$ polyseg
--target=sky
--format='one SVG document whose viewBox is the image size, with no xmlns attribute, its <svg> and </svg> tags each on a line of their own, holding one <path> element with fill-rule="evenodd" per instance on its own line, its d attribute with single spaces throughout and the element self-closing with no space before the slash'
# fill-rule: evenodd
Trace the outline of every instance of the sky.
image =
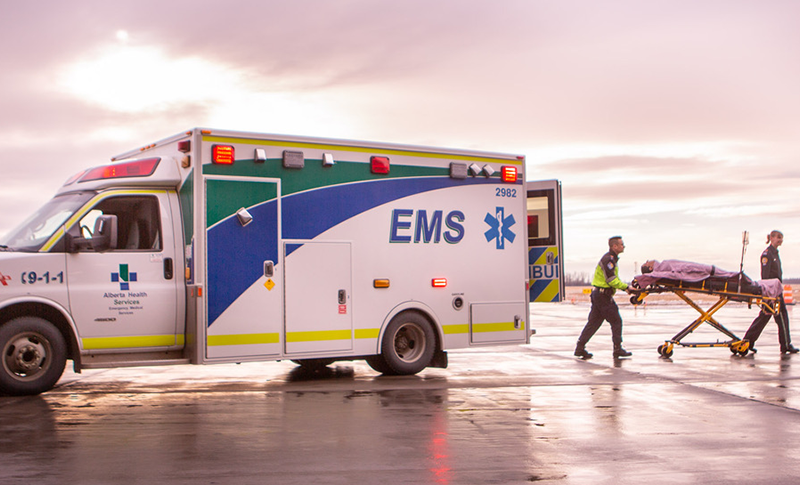
<svg viewBox="0 0 800 485">
<path fill-rule="evenodd" d="M 0 193 L 0 234 L 6 233 L 47 200 L 67 178 L 84 168 L 107 163 L 113 156 L 197 126 L 236 130 L 472 149 L 526 155 L 528 180 L 559 179 L 563 189 L 564 272 L 591 275 L 611 236 L 622 235 L 627 247 L 620 261 L 620 277 L 630 279 L 647 259 L 683 259 L 739 270 L 744 230 L 750 234 L 743 270 L 759 280 L 758 258 L 772 229 L 783 230 L 786 239 L 780 250 L 785 277 L 800 277 L 800 28 L 800 2 L 789 0 L 307 0 L 277 1 L 139 0 L 130 3 L 105 0 L 44 0 L 32 2 L 0 0 L 0 169 L 4 189 Z"/>
</svg>

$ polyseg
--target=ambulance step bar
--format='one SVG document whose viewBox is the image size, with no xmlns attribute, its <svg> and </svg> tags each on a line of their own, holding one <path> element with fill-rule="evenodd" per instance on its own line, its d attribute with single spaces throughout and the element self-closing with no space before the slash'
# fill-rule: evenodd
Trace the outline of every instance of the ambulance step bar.
<svg viewBox="0 0 800 485">
<path fill-rule="evenodd" d="M 79 369 L 95 369 L 128 367 L 149 366 L 180 365 L 191 364 L 190 359 L 186 357 L 182 350 L 176 351 L 141 352 L 118 354 L 104 354 L 82 355 Z"/>
</svg>

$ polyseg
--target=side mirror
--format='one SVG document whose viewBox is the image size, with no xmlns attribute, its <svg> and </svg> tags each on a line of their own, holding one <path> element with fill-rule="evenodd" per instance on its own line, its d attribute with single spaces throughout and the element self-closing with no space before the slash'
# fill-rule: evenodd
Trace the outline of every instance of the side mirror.
<svg viewBox="0 0 800 485">
<path fill-rule="evenodd" d="M 103 252 L 108 250 L 117 248 L 118 224 L 118 220 L 116 215 L 103 215 L 96 218 L 93 234 L 91 241 L 92 248 L 97 252 Z"/>
</svg>

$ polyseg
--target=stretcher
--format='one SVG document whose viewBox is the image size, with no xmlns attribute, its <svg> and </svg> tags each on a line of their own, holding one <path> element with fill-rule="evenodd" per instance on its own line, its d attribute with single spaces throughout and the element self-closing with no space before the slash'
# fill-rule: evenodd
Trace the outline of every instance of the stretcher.
<svg viewBox="0 0 800 485">
<path fill-rule="evenodd" d="M 670 339 L 658 346 L 657 351 L 664 358 L 672 357 L 675 346 L 690 347 L 727 347 L 736 355 L 746 355 L 750 349 L 749 342 L 742 340 L 714 318 L 714 314 L 729 302 L 743 302 L 748 304 L 749 309 L 754 303 L 767 313 L 775 314 L 780 311 L 781 302 L 779 297 L 765 296 L 761 286 L 751 280 L 744 273 L 733 277 L 712 277 L 699 281 L 686 281 L 661 278 L 641 288 L 635 278 L 632 286 L 636 293 L 631 298 L 631 303 L 635 305 L 641 304 L 649 294 L 673 293 L 701 315 Z M 705 323 L 726 336 L 728 340 L 700 343 L 687 343 L 682 340 Z M 690 298 L 690 294 L 712 295 L 719 298 L 708 309 L 704 309 Z"/>
</svg>

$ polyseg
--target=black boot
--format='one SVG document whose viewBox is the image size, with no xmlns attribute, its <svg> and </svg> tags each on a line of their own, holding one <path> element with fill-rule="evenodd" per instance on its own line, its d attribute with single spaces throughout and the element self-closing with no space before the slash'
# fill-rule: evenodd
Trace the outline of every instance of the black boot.
<svg viewBox="0 0 800 485">
<path fill-rule="evenodd" d="M 617 358 L 628 357 L 632 356 L 632 352 L 627 351 L 623 348 L 620 346 L 614 349 L 613 354 L 614 358 Z"/>
<path fill-rule="evenodd" d="M 782 354 L 794 354 L 800 352 L 800 349 L 797 348 L 789 344 L 787 348 L 781 351 Z"/>
<path fill-rule="evenodd" d="M 575 356 L 579 357 L 584 360 L 587 360 L 592 358 L 593 354 L 592 354 L 585 350 L 585 344 L 580 342 L 578 342 L 574 354 Z"/>
</svg>

